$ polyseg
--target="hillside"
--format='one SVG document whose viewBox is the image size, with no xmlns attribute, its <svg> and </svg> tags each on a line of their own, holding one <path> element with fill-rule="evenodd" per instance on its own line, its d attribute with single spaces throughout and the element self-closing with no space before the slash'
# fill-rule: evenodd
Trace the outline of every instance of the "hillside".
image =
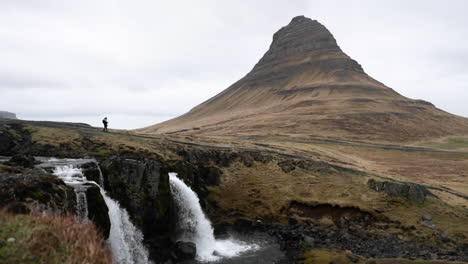
<svg viewBox="0 0 468 264">
<path fill-rule="evenodd" d="M 320 22 L 298 15 L 287 25 L 274 34 L 270 48 L 250 72 L 244 77 L 219 94 L 194 108 L 186 114 L 165 122 L 138 130 L 143 133 L 176 133 L 207 136 L 252 136 L 309 137 L 331 139 L 341 139 L 361 141 L 404 142 L 455 135 L 468 135 L 468 119 L 453 115 L 443 111 L 426 101 L 409 99 L 367 75 L 359 63 L 352 59 L 341 50 L 332 34 Z"/>
</svg>

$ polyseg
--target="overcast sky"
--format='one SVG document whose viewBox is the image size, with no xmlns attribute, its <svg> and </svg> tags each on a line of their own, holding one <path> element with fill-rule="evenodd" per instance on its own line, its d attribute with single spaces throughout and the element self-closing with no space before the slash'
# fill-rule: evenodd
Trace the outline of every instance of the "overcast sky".
<svg viewBox="0 0 468 264">
<path fill-rule="evenodd" d="M 55 120 L 83 122 L 98 126 L 102 117 L 108 116 L 111 128 L 137 128 L 161 122 L 184 113 L 193 107 L 220 92 L 247 73 L 268 49 L 274 33 L 297 15 L 305 15 L 322 23 L 332 32 L 343 51 L 359 62 L 368 74 L 407 97 L 426 100 L 451 113 L 468 117 L 468 1 L 461 0 L 431 1 L 363 1 L 314 1 L 288 0 L 184 1 L 50 0 L 0 0 L 0 110 L 15 112 L 19 118 L 35 120 Z"/>
</svg>

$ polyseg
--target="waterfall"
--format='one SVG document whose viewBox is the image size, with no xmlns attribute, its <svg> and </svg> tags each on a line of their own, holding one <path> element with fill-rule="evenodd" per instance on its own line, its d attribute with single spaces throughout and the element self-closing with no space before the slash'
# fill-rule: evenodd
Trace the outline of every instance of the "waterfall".
<svg viewBox="0 0 468 264">
<path fill-rule="evenodd" d="M 100 187 L 100 191 L 109 210 L 109 216 L 111 224 L 110 236 L 106 242 L 109 247 L 115 262 L 121 264 L 150 264 L 149 255 L 147 250 L 143 244 L 143 235 L 140 230 L 133 225 L 126 210 L 120 207 L 119 203 L 108 196 L 102 187 L 92 181 L 87 181 L 80 168 L 71 164 L 63 165 L 63 161 L 54 159 L 49 161 L 52 163 L 59 162 L 55 167 L 54 174 L 60 178 L 68 185 L 73 186 L 77 197 L 77 214 L 83 219 L 87 219 L 88 211 L 86 196 L 86 187 L 82 184 L 89 183 L 93 183 Z M 103 183 L 103 178 L 102 173 L 96 162 L 99 169 L 101 185 Z M 79 160 L 65 160 L 76 164 Z"/>
<path fill-rule="evenodd" d="M 148 256 L 148 252 L 143 245 L 143 234 L 132 223 L 126 210 L 120 207 L 117 201 L 112 199 L 101 189 L 104 199 L 109 209 L 109 215 L 111 222 L 111 228 L 109 237 L 107 241 L 113 255 L 114 259 L 117 263 L 134 264 L 145 264 L 150 263 Z"/>
<path fill-rule="evenodd" d="M 257 250 L 259 246 L 254 244 L 250 245 L 232 238 L 220 240 L 215 239 L 212 224 L 205 215 L 200 205 L 198 196 L 183 181 L 179 179 L 175 173 L 169 173 L 171 190 L 178 212 L 178 228 L 182 231 L 178 239 L 183 241 L 196 243 L 197 249 L 197 259 L 201 261 L 215 261 L 224 258 L 237 257 L 240 253 L 253 250 Z"/>
</svg>

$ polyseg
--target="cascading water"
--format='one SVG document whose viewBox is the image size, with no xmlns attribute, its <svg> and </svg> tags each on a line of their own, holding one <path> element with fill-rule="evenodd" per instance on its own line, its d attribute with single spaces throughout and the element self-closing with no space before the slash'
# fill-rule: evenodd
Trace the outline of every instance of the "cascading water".
<svg viewBox="0 0 468 264">
<path fill-rule="evenodd" d="M 179 240 L 195 243 L 197 247 L 197 259 L 200 261 L 216 261 L 222 258 L 228 258 L 237 256 L 241 253 L 259 249 L 259 246 L 255 244 L 250 245 L 241 241 L 232 239 L 215 240 L 213 229 L 210 222 L 203 212 L 199 202 L 198 196 L 183 181 L 179 179 L 175 173 L 169 173 L 171 189 L 176 205 L 178 212 L 178 228 L 182 230 Z"/>
<path fill-rule="evenodd" d="M 111 228 L 109 237 L 107 243 L 113 256 L 115 262 L 121 264 L 150 264 L 147 250 L 143 244 L 143 235 L 140 230 L 133 225 L 126 210 L 120 207 L 119 203 L 108 196 L 100 186 L 101 193 L 109 210 L 109 216 L 111 224 Z M 81 168 L 76 166 L 64 163 L 70 162 L 76 165 L 79 160 L 68 160 L 62 161 L 55 159 L 51 159 L 50 162 L 55 164 L 54 174 L 60 178 L 68 185 L 73 186 L 77 195 L 77 214 L 83 219 L 87 219 L 88 212 L 87 212 L 86 189 L 85 183 L 92 183 L 101 186 L 92 181 L 88 181 L 82 172 Z M 101 185 L 103 184 L 103 175 L 98 165 L 99 170 Z"/>
<path fill-rule="evenodd" d="M 132 223 L 126 210 L 120 207 L 120 204 L 106 195 L 102 191 L 104 199 L 109 209 L 109 215 L 111 222 L 111 228 L 109 237 L 107 241 L 114 258 L 117 263 L 140 264 L 144 264 L 151 263 L 148 258 L 148 252 L 143 245 L 143 234 Z"/>
<path fill-rule="evenodd" d="M 54 174 L 60 178 L 68 185 L 73 187 L 76 195 L 77 205 L 77 214 L 81 220 L 87 220 L 88 214 L 88 209 L 86 193 L 86 188 L 82 185 L 87 182 L 86 178 L 83 175 L 81 169 L 76 168 L 71 165 L 61 165 L 54 168 Z M 55 159 L 51 161 L 57 161 Z"/>
</svg>

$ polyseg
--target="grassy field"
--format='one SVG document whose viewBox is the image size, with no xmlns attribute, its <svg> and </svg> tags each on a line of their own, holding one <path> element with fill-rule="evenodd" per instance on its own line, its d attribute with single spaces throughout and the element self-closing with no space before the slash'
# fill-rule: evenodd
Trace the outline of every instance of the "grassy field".
<svg viewBox="0 0 468 264">
<path fill-rule="evenodd" d="M 415 145 L 422 147 L 438 149 L 453 150 L 468 150 L 468 137 L 449 137 L 443 139 L 418 143 Z"/>
<path fill-rule="evenodd" d="M 300 258 L 304 264 L 331 264 L 329 263 L 338 264 L 400 264 L 461 264 L 466 262 L 439 261 L 410 260 L 400 259 L 367 259 L 363 257 L 353 254 L 349 252 L 339 250 L 319 249 L 314 249 L 304 254 Z"/>
</svg>

